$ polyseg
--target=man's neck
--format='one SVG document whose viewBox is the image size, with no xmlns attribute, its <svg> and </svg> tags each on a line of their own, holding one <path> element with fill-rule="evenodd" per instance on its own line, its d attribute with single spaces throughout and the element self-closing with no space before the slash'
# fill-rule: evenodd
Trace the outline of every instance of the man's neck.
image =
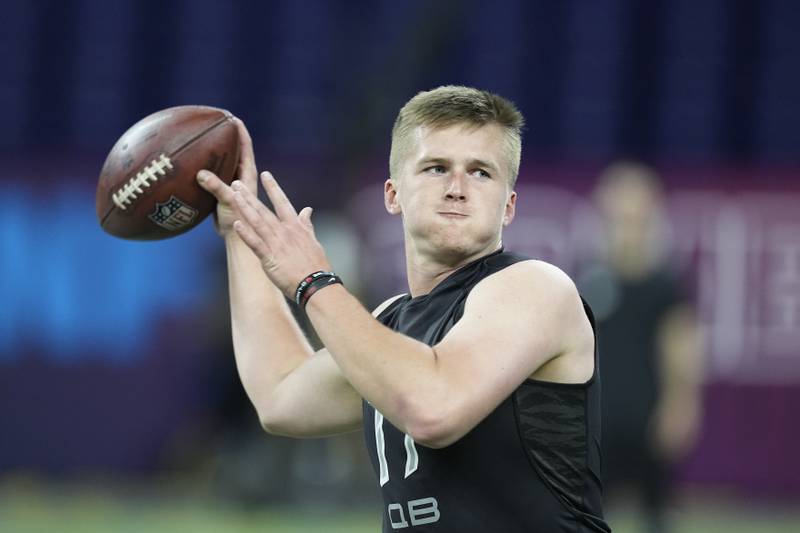
<svg viewBox="0 0 800 533">
<path fill-rule="evenodd" d="M 427 294 L 437 285 L 455 271 L 466 265 L 499 249 L 499 246 L 492 249 L 484 250 L 468 255 L 457 257 L 433 257 L 416 253 L 410 253 L 407 248 L 406 261 L 408 282 L 411 298 Z"/>
<path fill-rule="evenodd" d="M 657 268 L 658 264 L 656 259 L 648 249 L 646 245 L 619 246 L 612 247 L 609 259 L 611 265 L 614 270 L 623 280 L 630 281 L 638 281 L 648 276 L 651 272 Z"/>
</svg>

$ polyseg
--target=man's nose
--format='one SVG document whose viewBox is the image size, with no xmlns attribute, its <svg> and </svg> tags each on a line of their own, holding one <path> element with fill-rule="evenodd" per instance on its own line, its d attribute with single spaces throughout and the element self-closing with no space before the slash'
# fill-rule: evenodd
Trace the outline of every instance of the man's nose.
<svg viewBox="0 0 800 533">
<path fill-rule="evenodd" d="M 465 184 L 466 177 L 464 171 L 454 171 L 449 179 L 445 193 L 446 198 L 450 200 L 466 200 L 466 182 Z"/>
</svg>

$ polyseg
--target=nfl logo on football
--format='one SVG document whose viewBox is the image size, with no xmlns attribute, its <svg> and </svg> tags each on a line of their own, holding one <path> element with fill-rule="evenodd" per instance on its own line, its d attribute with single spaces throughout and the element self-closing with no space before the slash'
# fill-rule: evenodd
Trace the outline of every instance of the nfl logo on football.
<svg viewBox="0 0 800 533">
<path fill-rule="evenodd" d="M 198 214 L 198 211 L 175 197 L 171 196 L 167 202 L 161 203 L 156 203 L 156 207 L 154 212 L 148 215 L 148 218 L 158 225 L 170 231 L 176 231 L 190 224 Z"/>
</svg>

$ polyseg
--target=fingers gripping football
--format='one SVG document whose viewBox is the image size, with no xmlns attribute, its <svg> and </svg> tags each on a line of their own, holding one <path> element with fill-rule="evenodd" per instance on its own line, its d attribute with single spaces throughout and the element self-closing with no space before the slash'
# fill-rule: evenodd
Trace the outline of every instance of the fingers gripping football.
<svg viewBox="0 0 800 533">
<path fill-rule="evenodd" d="M 237 217 L 232 189 L 212 172 L 205 170 L 201 170 L 196 177 L 202 187 L 216 197 L 218 204 L 214 215 L 216 230 L 223 236 L 227 235 L 232 229 L 233 223 Z M 236 179 L 248 189 L 255 194 L 257 190 L 256 168 L 251 137 L 244 124 L 240 119 L 236 118 L 234 122 L 238 131 L 240 159 L 236 173 Z"/>
</svg>

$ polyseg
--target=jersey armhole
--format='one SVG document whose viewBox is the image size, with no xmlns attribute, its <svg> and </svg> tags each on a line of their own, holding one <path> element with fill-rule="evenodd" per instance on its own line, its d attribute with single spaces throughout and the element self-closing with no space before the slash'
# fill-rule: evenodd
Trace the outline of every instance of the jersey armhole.
<svg viewBox="0 0 800 533">
<path fill-rule="evenodd" d="M 389 298 L 377 306 L 372 312 L 373 317 L 377 318 L 388 309 L 396 302 L 400 299 L 407 295 L 405 292 L 400 294 L 396 295 Z"/>
</svg>

